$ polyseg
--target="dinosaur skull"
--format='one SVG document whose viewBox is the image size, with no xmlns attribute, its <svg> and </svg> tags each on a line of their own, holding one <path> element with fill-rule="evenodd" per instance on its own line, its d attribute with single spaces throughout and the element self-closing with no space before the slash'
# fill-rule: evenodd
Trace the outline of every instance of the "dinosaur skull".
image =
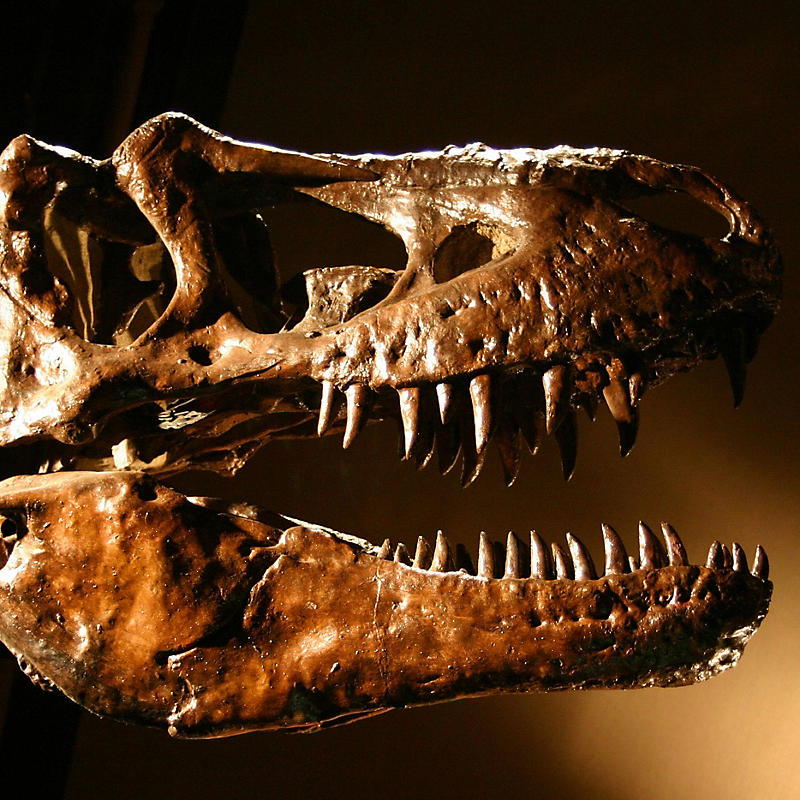
<svg viewBox="0 0 800 800">
<path fill-rule="evenodd" d="M 667 555 L 644 529 L 638 559 L 630 562 L 609 528 L 605 576 L 598 579 L 579 541 L 546 557 L 541 541 L 532 541 L 530 565 L 520 568 L 519 543 L 509 540 L 504 578 L 496 577 L 488 542 L 482 544 L 477 576 L 456 573 L 444 539 L 431 556 L 421 543 L 410 565 L 401 549 L 379 548 L 310 526 L 204 509 L 147 480 L 198 467 L 232 474 L 268 439 L 342 432 L 346 448 L 368 420 L 395 419 L 401 428 L 404 457 L 425 465 L 437 449 L 441 472 L 450 470 L 461 454 L 464 484 L 478 477 L 490 442 L 496 442 L 508 484 L 518 477 L 522 439 L 534 452 L 545 432 L 557 437 L 566 478 L 576 464 L 576 409 L 593 413 L 602 399 L 617 422 L 623 456 L 634 443 L 642 392 L 705 359 L 723 355 L 739 401 L 746 366 L 774 312 L 780 290 L 780 259 L 764 224 L 735 193 L 697 169 L 604 149 L 493 150 L 482 145 L 400 156 L 312 156 L 229 140 L 180 115 L 168 113 L 135 130 L 108 161 L 97 161 L 21 136 L 0 156 L 0 472 L 10 479 L 0 486 L 0 503 L 19 532 L 7 536 L 8 561 L 0 572 L 0 633 L 32 670 L 98 712 L 162 723 L 184 734 L 307 723 L 490 689 L 682 683 L 711 674 L 732 663 L 764 614 L 769 597 L 765 555 L 759 549 L 751 576 L 740 548 L 712 546 L 707 567 L 690 567 L 672 530 L 665 531 Z M 381 224 L 403 239 L 409 259 L 401 272 L 351 264 L 306 272 L 307 310 L 286 315 L 260 207 L 287 202 L 321 202 Z M 640 195 L 680 191 L 723 214 L 730 230 L 720 241 L 671 231 L 635 215 L 626 204 Z M 477 633 L 440 625 L 461 602 L 475 624 L 500 632 L 526 618 L 531 642 L 491 655 Z M 147 570 L 117 581 L 124 559 L 140 549 Z M 134 687 L 123 666 L 133 647 L 139 659 L 132 671 L 149 677 Z M 450 665 L 416 657 L 414 641 L 444 655 Z M 354 600 L 336 591 L 351 581 L 370 587 Z M 144 539 L 130 520 L 147 521 L 154 502 L 159 510 Z M 585 638 L 607 642 L 569 661 Z M 152 617 L 141 591 L 155 602 L 161 624 L 137 624 Z M 373 611 L 383 590 L 387 608 L 379 631 Z M 319 617 L 295 605 L 311 592 Z M 92 601 L 80 587 L 95 583 L 105 589 Z M 32 585 L 53 589 L 31 606 Z M 321 639 L 338 631 L 342 641 L 326 650 Z M 279 629 L 287 650 L 270 650 Z M 670 654 L 653 660 L 653 647 Z"/>
</svg>

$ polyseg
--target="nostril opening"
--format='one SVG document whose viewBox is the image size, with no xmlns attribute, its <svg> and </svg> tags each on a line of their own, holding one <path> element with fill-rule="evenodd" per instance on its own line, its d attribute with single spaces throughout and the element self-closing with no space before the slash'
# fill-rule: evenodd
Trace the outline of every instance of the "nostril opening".
<svg viewBox="0 0 800 800">
<path fill-rule="evenodd" d="M 2 518 L 2 522 L 0 522 L 0 534 L 3 538 L 7 538 L 17 536 L 18 532 L 18 525 L 14 520 L 7 518 Z"/>
<path fill-rule="evenodd" d="M 200 365 L 205 366 L 209 366 L 212 362 L 210 353 L 207 347 L 200 345 L 193 345 L 188 348 L 187 354 L 191 360 Z"/>
</svg>

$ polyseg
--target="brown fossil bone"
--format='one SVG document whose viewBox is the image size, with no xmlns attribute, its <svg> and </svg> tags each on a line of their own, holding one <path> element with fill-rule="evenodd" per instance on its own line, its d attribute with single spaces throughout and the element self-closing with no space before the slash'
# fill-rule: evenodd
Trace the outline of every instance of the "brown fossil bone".
<svg viewBox="0 0 800 800">
<path fill-rule="evenodd" d="M 0 577 L 0 635 L 36 681 L 53 684 L 93 712 L 166 728 L 176 736 L 215 736 L 265 728 L 314 729 L 397 707 L 495 691 L 680 685 L 705 678 L 733 665 L 766 612 L 771 592 L 765 553 L 758 547 L 752 574 L 738 544 L 733 564 L 718 563 L 719 542 L 713 543 L 707 566 L 690 564 L 675 531 L 664 525 L 666 553 L 649 529 L 642 525 L 638 559 L 631 565 L 617 533 L 604 526 L 606 566 L 599 578 L 581 541 L 568 536 L 569 555 L 555 544 L 552 561 L 541 539 L 532 532 L 530 552 L 510 534 L 503 567 L 483 538 L 477 576 L 453 565 L 445 537 L 439 534 L 433 553 L 420 543 L 413 567 L 384 547 L 318 527 L 284 522 L 285 530 L 259 520 L 255 509 L 214 511 L 139 473 L 73 473 L 15 477 L 0 484 L 0 511 L 18 530 Z"/>
<path fill-rule="evenodd" d="M 732 664 L 766 612 L 771 589 L 761 548 L 750 575 L 741 547 L 713 544 L 706 567 L 690 565 L 672 528 L 664 527 L 666 551 L 643 526 L 638 560 L 628 559 L 616 533 L 605 528 L 605 574 L 600 577 L 577 538 L 548 552 L 535 535 L 528 551 L 510 536 L 502 566 L 489 540 L 481 539 L 476 575 L 439 535 L 433 550 L 421 539 L 412 559 L 403 544 L 376 546 L 324 529 L 184 498 L 155 480 L 192 467 L 233 473 L 268 439 L 341 433 L 346 448 L 370 419 L 395 418 L 403 430 L 403 456 L 423 467 L 436 451 L 443 473 L 462 458 L 462 482 L 475 480 L 494 441 L 509 484 L 519 473 L 522 440 L 534 451 L 545 432 L 557 438 L 566 478 L 576 465 L 578 407 L 593 413 L 602 399 L 618 425 L 623 455 L 635 442 L 641 394 L 676 372 L 722 354 L 740 401 L 746 367 L 778 303 L 782 265 L 769 233 L 754 211 L 726 187 L 697 169 L 606 149 L 494 150 L 481 145 L 399 156 L 308 155 L 230 140 L 181 115 L 166 114 L 140 126 L 107 161 L 97 161 L 21 136 L 0 155 L 0 471 L 0 533 L 0 635 L 31 675 L 99 713 L 168 727 L 176 735 L 213 735 L 265 727 L 313 727 L 402 705 L 494 691 L 600 686 L 670 685 L 704 678 Z M 287 310 L 260 207 L 288 202 L 321 202 L 379 223 L 402 238 L 409 258 L 403 271 L 349 264 L 305 273 L 309 307 Z M 671 231 L 643 219 L 627 206 L 637 196 L 675 191 L 686 194 L 725 216 L 730 230 L 720 241 Z"/>
<path fill-rule="evenodd" d="M 232 473 L 269 437 L 345 430 L 347 445 L 369 418 L 402 417 L 410 458 L 425 464 L 437 439 L 446 470 L 462 452 L 465 483 L 479 474 L 488 441 L 497 440 L 509 482 L 518 472 L 519 431 L 535 450 L 542 425 L 558 437 L 567 476 L 575 463 L 575 407 L 606 403 L 619 427 L 623 454 L 634 444 L 641 393 L 670 375 L 722 353 L 740 400 L 745 366 L 774 312 L 780 289 L 780 258 L 762 221 L 732 191 L 693 167 L 676 166 L 618 151 L 572 149 L 495 151 L 480 145 L 405 156 L 308 156 L 229 140 L 180 115 L 168 114 L 146 123 L 128 138 L 109 161 L 99 162 L 19 136 L 0 158 L 2 260 L 0 442 L 11 461 L 4 474 L 43 469 L 132 467 L 165 474 L 200 465 Z M 305 320 L 283 331 L 266 231 L 256 208 L 309 196 L 380 223 L 404 238 L 409 264 L 396 276 L 366 266 L 313 271 L 306 277 L 312 302 Z M 681 191 L 726 216 L 731 231 L 720 241 L 668 231 L 630 212 L 623 203 L 642 194 Z"/>
</svg>

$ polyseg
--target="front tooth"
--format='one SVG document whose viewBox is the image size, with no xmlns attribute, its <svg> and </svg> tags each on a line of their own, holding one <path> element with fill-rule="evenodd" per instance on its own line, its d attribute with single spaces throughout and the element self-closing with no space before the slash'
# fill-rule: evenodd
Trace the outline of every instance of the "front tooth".
<svg viewBox="0 0 800 800">
<path fill-rule="evenodd" d="M 398 389 L 400 411 L 404 435 L 404 458 L 408 459 L 419 434 L 419 421 L 420 389 L 416 387 Z"/>
<path fill-rule="evenodd" d="M 406 547 L 403 543 L 399 543 L 396 548 L 394 554 L 393 560 L 398 563 L 406 564 L 407 565 L 411 564 L 411 560 Z"/>
<path fill-rule="evenodd" d="M 548 579 L 552 577 L 552 573 L 549 567 L 549 562 L 547 548 L 541 536 L 534 531 L 530 531 L 530 538 L 531 564 L 531 578 Z"/>
<path fill-rule="evenodd" d="M 349 385 L 345 391 L 347 402 L 347 418 L 346 427 L 343 439 L 343 448 L 348 448 L 365 424 L 367 417 L 366 410 L 369 390 L 364 384 L 354 383 Z"/>
<path fill-rule="evenodd" d="M 429 570 L 436 572 L 444 572 L 448 571 L 448 566 L 450 551 L 449 545 L 442 531 L 438 530 L 433 557 Z"/>
<path fill-rule="evenodd" d="M 752 573 L 754 576 L 766 581 L 769 576 L 769 563 L 766 552 L 759 544 L 756 549 Z"/>
<path fill-rule="evenodd" d="M 741 545 L 737 542 L 733 542 L 732 547 L 733 569 L 740 572 L 749 572 L 746 556 Z"/>
<path fill-rule="evenodd" d="M 617 532 L 609 525 L 603 524 L 602 529 L 604 543 L 605 563 L 605 574 L 623 574 L 629 571 L 629 560 L 623 543 Z"/>
<path fill-rule="evenodd" d="M 479 542 L 478 563 L 478 567 L 477 571 L 478 577 L 489 578 L 494 578 L 494 549 L 492 544 L 485 532 L 481 532 Z"/>
<path fill-rule="evenodd" d="M 391 553 L 391 543 L 389 538 L 386 538 L 378 552 L 376 558 L 384 560 L 388 559 Z"/>
<path fill-rule="evenodd" d="M 564 389 L 566 368 L 562 365 L 554 365 L 543 374 L 542 381 L 545 397 L 546 428 L 548 435 L 556 429 L 562 407 L 562 396 Z"/>
<path fill-rule="evenodd" d="M 476 452 L 473 442 L 468 441 L 468 436 L 471 440 L 471 432 L 467 430 L 465 424 L 465 429 L 461 432 L 462 440 L 462 465 L 460 481 L 462 487 L 466 487 L 472 484 L 477 478 L 482 470 L 485 463 L 487 452 L 485 448 L 482 452 Z"/>
<path fill-rule="evenodd" d="M 561 423 L 555 432 L 555 436 L 559 449 L 562 466 L 562 473 L 565 481 L 571 478 L 575 468 L 577 453 L 577 426 L 575 413 L 570 409 Z"/>
<path fill-rule="evenodd" d="M 454 422 L 438 429 L 436 433 L 436 443 L 438 454 L 438 464 L 439 470 L 442 475 L 448 474 L 453 468 L 457 462 L 460 449 L 460 439 L 457 425 Z"/>
<path fill-rule="evenodd" d="M 630 570 L 631 572 L 635 572 L 639 569 L 639 565 L 636 558 L 632 556 L 629 556 L 628 559 Z"/>
<path fill-rule="evenodd" d="M 597 577 L 594 565 L 591 556 L 581 541 L 576 537 L 567 532 L 566 537 L 574 566 L 575 580 L 591 580 Z"/>
<path fill-rule="evenodd" d="M 675 529 L 669 523 L 662 523 L 661 528 L 666 543 L 668 559 L 671 566 L 687 566 L 689 563 L 685 548 Z"/>
<path fill-rule="evenodd" d="M 453 389 L 451 384 L 446 382 L 436 384 L 436 392 L 440 415 L 442 424 L 447 424 L 452 417 L 453 405 Z"/>
<path fill-rule="evenodd" d="M 738 407 L 742 401 L 745 387 L 747 363 L 745 333 L 740 329 L 732 329 L 726 332 L 719 346 L 728 374 L 734 398 L 734 407 Z"/>
<path fill-rule="evenodd" d="M 317 431 L 319 436 L 322 436 L 331 424 L 335 389 L 333 383 L 329 381 L 323 381 Z"/>
<path fill-rule="evenodd" d="M 475 434 L 475 447 L 478 454 L 483 452 L 489 439 L 491 424 L 491 378 L 489 374 L 476 375 L 470 382 L 469 390 L 472 403 Z"/>
<path fill-rule="evenodd" d="M 639 535 L 640 567 L 643 570 L 657 569 L 663 565 L 663 560 L 660 546 L 658 541 L 648 526 L 644 522 L 639 522 Z"/>
<path fill-rule="evenodd" d="M 517 376 L 512 392 L 512 412 L 514 421 L 521 431 L 531 453 L 535 454 L 539 448 L 545 427 L 543 385 L 541 380 L 537 380 L 535 375 L 526 371 Z"/>
<path fill-rule="evenodd" d="M 417 546 L 412 566 L 419 569 L 426 569 L 428 564 L 430 548 L 426 540 L 421 536 L 419 536 L 417 542 Z"/>
<path fill-rule="evenodd" d="M 519 544 L 514 532 L 509 532 L 507 538 L 506 558 L 505 563 L 504 578 L 520 578 L 520 573 Z"/>
<path fill-rule="evenodd" d="M 722 543 L 721 548 L 723 556 L 723 567 L 730 570 L 733 566 L 733 560 L 732 555 L 729 549 L 726 544 Z"/>
<path fill-rule="evenodd" d="M 707 569 L 720 569 L 724 567 L 724 558 L 720 541 L 714 541 L 709 549 L 706 565 Z"/>
<path fill-rule="evenodd" d="M 572 562 L 559 544 L 553 543 L 551 547 L 552 549 L 553 560 L 555 567 L 556 579 L 572 579 L 574 574 Z"/>
<path fill-rule="evenodd" d="M 621 456 L 626 456 L 634 445 L 638 428 L 638 416 L 636 411 L 631 405 L 628 386 L 618 377 L 609 376 L 611 381 L 603 390 L 603 395 L 607 405 L 617 425 Z"/>
<path fill-rule="evenodd" d="M 509 425 L 501 425 L 498 430 L 495 441 L 501 461 L 505 482 L 508 487 L 513 485 L 519 474 L 521 463 L 521 452 L 518 433 Z"/>
</svg>

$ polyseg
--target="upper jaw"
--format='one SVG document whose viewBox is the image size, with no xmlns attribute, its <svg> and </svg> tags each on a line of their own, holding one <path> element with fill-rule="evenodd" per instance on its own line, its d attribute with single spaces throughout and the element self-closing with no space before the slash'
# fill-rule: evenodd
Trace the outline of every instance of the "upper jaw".
<svg viewBox="0 0 800 800">
<path fill-rule="evenodd" d="M 234 473 L 267 439 L 341 429 L 347 447 L 369 415 L 401 421 L 405 456 L 426 463 L 438 438 L 446 471 L 461 448 L 465 483 L 475 478 L 488 439 L 497 439 L 509 483 L 518 469 L 518 429 L 535 450 L 543 427 L 558 437 L 567 476 L 574 466 L 574 407 L 606 403 L 619 426 L 622 452 L 632 447 L 641 392 L 702 360 L 723 354 L 739 401 L 746 367 L 777 304 L 782 266 L 771 236 L 754 210 L 719 182 L 696 169 L 617 151 L 573 149 L 495 151 L 479 145 L 401 156 L 312 157 L 227 140 L 178 114 L 153 119 L 130 136 L 109 162 L 96 162 L 20 137 L 5 152 L 3 186 L 8 238 L 1 309 L 21 337 L 6 360 L 6 386 L 0 404 L 0 445 L 17 445 L 14 462 L 22 471 L 131 468 L 166 475 L 196 467 Z M 309 312 L 292 330 L 265 332 L 255 308 L 271 312 L 266 291 L 243 301 L 242 286 L 225 270 L 242 258 L 264 260 L 264 282 L 272 280 L 263 223 L 253 210 L 268 199 L 279 203 L 299 193 L 381 223 L 403 238 L 409 261 L 398 275 L 363 266 L 314 271 Z M 79 308 L 87 319 L 101 314 L 90 298 L 51 275 L 32 256 L 40 228 L 47 230 L 80 203 L 61 189 L 71 183 L 89 193 L 81 220 L 102 241 L 127 243 L 173 271 L 174 296 L 154 323 L 126 345 L 110 347 L 64 322 Z M 624 204 L 637 194 L 682 191 L 727 217 L 730 232 L 718 242 L 668 231 L 631 213 Z M 117 212 L 123 228 L 137 206 L 164 244 L 157 259 L 140 223 L 126 232 L 93 224 L 98 195 Z M 178 158 L 207 205 L 172 208 L 171 183 Z M 28 197 L 25 179 L 34 165 L 43 185 Z M 508 409 L 507 395 L 528 394 L 523 411 Z M 448 413 L 461 406 L 458 431 L 447 428 Z M 336 415 L 336 397 L 347 396 L 347 410 Z M 149 278 L 162 274 L 145 257 Z M 233 233 L 251 246 L 243 256 Z"/>
</svg>

